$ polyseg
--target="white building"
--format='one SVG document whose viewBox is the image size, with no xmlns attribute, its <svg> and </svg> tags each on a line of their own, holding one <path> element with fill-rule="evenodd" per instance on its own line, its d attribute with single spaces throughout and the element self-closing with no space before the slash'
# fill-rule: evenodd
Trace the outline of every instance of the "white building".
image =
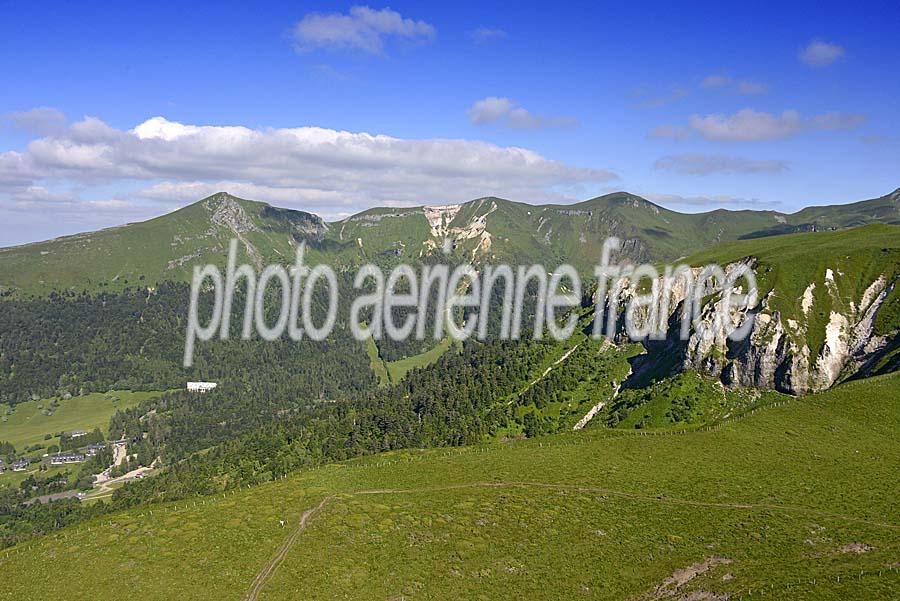
<svg viewBox="0 0 900 601">
<path fill-rule="evenodd" d="M 85 455 L 78 453 L 67 453 L 63 454 L 58 454 L 51 457 L 51 465 L 60 465 L 72 463 L 79 463 L 85 461 Z"/>
<path fill-rule="evenodd" d="M 203 393 L 213 389 L 217 387 L 217 383 L 213 382 L 187 382 L 187 390 L 190 391 Z"/>
</svg>

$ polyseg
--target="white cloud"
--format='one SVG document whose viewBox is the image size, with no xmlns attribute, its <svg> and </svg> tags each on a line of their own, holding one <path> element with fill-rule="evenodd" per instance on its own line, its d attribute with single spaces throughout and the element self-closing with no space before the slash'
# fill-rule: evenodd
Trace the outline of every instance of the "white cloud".
<svg viewBox="0 0 900 601">
<path fill-rule="evenodd" d="M 690 207 L 699 207 L 706 209 L 731 207 L 736 208 L 770 208 L 781 204 L 776 201 L 765 201 L 754 198 L 747 198 L 724 195 L 708 195 L 686 196 L 671 194 L 657 194 L 652 193 L 642 195 L 649 200 L 656 203 L 669 206 Z"/>
<path fill-rule="evenodd" d="M 721 75 L 710 75 L 701 80 L 701 87 L 708 88 L 715 88 L 727 86 L 731 82 L 731 78 L 727 76 Z"/>
<path fill-rule="evenodd" d="M 471 123 L 478 125 L 495 122 L 505 117 L 516 106 L 509 98 L 490 96 L 475 102 L 469 110 L 469 116 Z"/>
<path fill-rule="evenodd" d="M 561 200 L 558 190 L 615 179 L 617 175 L 602 169 L 578 167 L 549 159 L 527 148 L 499 146 L 479 141 L 454 139 L 408 139 L 311 127 L 256 129 L 239 126 L 204 126 L 178 123 L 156 116 L 129 130 L 117 130 L 92 117 L 71 125 L 58 135 L 33 140 L 24 151 L 0 152 L 0 201 L 33 186 L 69 185 L 74 183 L 91 193 L 93 186 L 134 188 L 134 182 L 146 182 L 146 187 L 133 198 L 163 199 L 168 195 L 176 201 L 191 201 L 222 188 L 250 198 L 261 198 L 321 213 L 350 212 L 377 205 L 455 202 L 492 194 L 533 201 Z"/>
<path fill-rule="evenodd" d="M 648 135 L 652 138 L 665 138 L 682 141 L 688 138 L 690 134 L 689 130 L 685 127 L 673 125 L 667 125 L 663 124 L 653 129 Z"/>
<path fill-rule="evenodd" d="M 814 40 L 807 45 L 799 54 L 799 59 L 804 63 L 810 66 L 817 67 L 827 66 L 832 64 L 845 56 L 845 49 L 838 45 L 819 40 Z"/>
<path fill-rule="evenodd" d="M 508 35 L 506 31 L 496 28 L 480 27 L 470 32 L 470 36 L 477 42 L 482 42 L 506 38 Z"/>
<path fill-rule="evenodd" d="M 68 204 L 75 202 L 76 196 L 70 192 L 56 192 L 48 190 L 46 187 L 38 185 L 31 185 L 24 187 L 12 190 L 10 197 L 17 205 L 22 205 L 51 204 L 55 205 Z"/>
<path fill-rule="evenodd" d="M 432 39 L 435 35 L 435 28 L 426 22 L 403 17 L 399 13 L 388 8 L 377 10 L 364 6 L 355 6 L 350 9 L 348 14 L 338 13 L 310 13 L 296 24 L 293 31 L 296 49 L 301 52 L 319 48 L 358 49 L 373 53 L 383 52 L 386 37 L 394 37 L 412 39 Z"/>
<path fill-rule="evenodd" d="M 60 131 L 64 128 L 66 121 L 65 115 L 60 111 L 56 109 L 47 107 L 38 107 L 27 111 L 6 113 L 3 117 L 12 124 L 16 128 L 28 131 L 42 135 L 51 135 Z"/>
<path fill-rule="evenodd" d="M 104 210 L 120 211 L 127 209 L 135 209 L 139 206 L 135 203 L 127 200 L 117 199 L 103 199 L 101 200 L 92 200 L 82 201 L 81 204 L 86 207 Z"/>
<path fill-rule="evenodd" d="M 653 164 L 656 169 L 671 170 L 682 174 L 697 175 L 707 175 L 717 173 L 737 173 L 744 174 L 777 173 L 787 171 L 787 163 L 777 160 L 764 160 L 718 155 L 690 154 L 682 154 L 662 157 Z"/>
<path fill-rule="evenodd" d="M 340 205 L 349 201 L 348 197 L 337 191 L 298 187 L 282 187 L 231 180 L 220 180 L 216 181 L 162 182 L 140 190 L 135 194 L 139 197 L 156 201 L 178 203 L 191 202 L 221 191 L 227 191 L 237 197 L 296 206 L 313 206 Z"/>
<path fill-rule="evenodd" d="M 689 122 L 692 128 L 708 139 L 715 140 L 753 140 L 783 138 L 797 133 L 802 127 L 802 119 L 798 111 L 784 111 L 781 115 L 759 112 L 749 109 L 744 109 L 730 116 L 719 114 L 713 114 L 705 116 L 693 115 Z"/>
<path fill-rule="evenodd" d="M 689 120 L 690 127 L 707 139 L 719 141 L 748 141 L 778 139 L 795 135 L 805 130 L 828 130 L 853 129 L 866 121 L 866 115 L 834 112 L 806 118 L 794 110 L 783 111 L 780 115 L 747 109 L 743 109 L 732 115 L 714 114 L 704 116 L 694 115 Z"/>
<path fill-rule="evenodd" d="M 475 125 L 483 125 L 495 123 L 511 128 L 573 127 L 578 125 L 577 120 L 567 117 L 560 117 L 537 115 L 520 106 L 509 98 L 490 96 L 475 102 L 468 111 L 470 122 Z"/>
<path fill-rule="evenodd" d="M 706 76 L 699 80 L 699 84 L 694 82 L 689 85 L 674 85 L 668 94 L 662 94 L 648 97 L 642 92 L 637 93 L 637 97 L 644 97 L 637 105 L 643 108 L 657 108 L 674 103 L 694 93 L 709 93 L 713 91 L 726 91 L 743 95 L 753 95 L 762 94 L 768 91 L 768 85 L 749 79 L 737 79 L 731 76 L 719 73 L 715 73 Z"/>
</svg>

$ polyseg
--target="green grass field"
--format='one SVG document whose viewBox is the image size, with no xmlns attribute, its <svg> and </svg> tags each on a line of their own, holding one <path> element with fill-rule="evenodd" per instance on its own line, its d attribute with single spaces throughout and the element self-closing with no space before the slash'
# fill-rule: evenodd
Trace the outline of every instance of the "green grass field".
<svg viewBox="0 0 900 601">
<path fill-rule="evenodd" d="M 134 406 L 145 400 L 161 395 L 161 392 L 112 391 L 107 393 L 93 393 L 68 399 L 51 398 L 25 402 L 11 406 L 0 404 L 0 440 L 12 443 L 20 453 L 28 445 L 39 444 L 49 444 L 52 442 L 44 439 L 45 435 L 65 431 L 83 430 L 88 431 L 99 428 L 105 433 L 111 416 L 118 410 Z M 52 401 L 58 402 L 58 406 L 51 410 Z"/>
<path fill-rule="evenodd" d="M 825 393 L 781 401 L 719 425 L 682 434 L 598 428 L 542 438 L 464 448 L 395 452 L 302 472 L 279 481 L 228 494 L 134 509 L 67 529 L 0 553 L 0 599 L 111 598 L 123 590 L 140 599 L 411 599 L 835 599 L 893 599 L 900 588 L 900 501 L 897 496 L 900 450 L 895 440 L 900 427 L 900 373 L 847 384 Z"/>
<path fill-rule="evenodd" d="M 15 472 L 8 470 L 0 475 L 0 487 L 7 486 L 18 486 L 24 480 L 33 475 L 36 477 L 45 478 L 68 471 L 73 474 L 78 471 L 78 465 L 60 466 L 50 466 L 44 471 L 39 471 L 39 464 L 34 464 L 24 471 Z"/>
<path fill-rule="evenodd" d="M 411 369 L 424 367 L 433 363 L 445 353 L 452 345 L 452 341 L 449 337 L 442 340 L 430 349 L 422 353 L 395 361 L 389 361 L 384 363 L 387 369 L 391 382 L 400 382 Z"/>
<path fill-rule="evenodd" d="M 384 386 L 401 381 L 411 369 L 425 367 L 433 363 L 451 347 L 453 341 L 448 338 L 441 341 L 433 347 L 425 352 L 395 361 L 384 361 L 380 356 L 376 341 L 371 337 L 366 340 L 366 350 L 370 360 L 371 369 L 377 378 L 380 386 Z"/>
<path fill-rule="evenodd" d="M 370 360 L 370 366 L 378 380 L 380 386 L 387 386 L 390 382 L 390 377 L 384 361 L 381 358 L 375 340 L 370 336 L 366 341 L 366 350 Z"/>
</svg>

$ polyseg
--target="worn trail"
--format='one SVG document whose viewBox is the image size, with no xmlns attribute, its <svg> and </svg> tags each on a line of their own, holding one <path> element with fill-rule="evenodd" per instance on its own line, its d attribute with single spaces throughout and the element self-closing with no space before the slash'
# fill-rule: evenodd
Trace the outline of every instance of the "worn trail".
<svg viewBox="0 0 900 601">
<path fill-rule="evenodd" d="M 862 523 L 872 526 L 900 531 L 900 525 L 874 521 L 858 517 L 832 513 L 808 507 L 760 503 L 729 503 L 713 502 L 648 495 L 626 491 L 620 491 L 594 486 L 574 485 L 520 481 L 500 481 L 467 483 L 411 489 L 398 488 L 394 489 L 372 489 L 349 492 L 342 496 L 350 497 L 358 495 L 403 495 L 477 488 L 534 488 L 594 493 L 641 501 L 664 504 L 750 511 L 759 510 L 781 511 L 789 513 L 803 513 L 843 521 Z M 267 582 L 283 561 L 293 545 L 312 517 L 323 509 L 327 503 L 335 499 L 336 494 L 323 499 L 319 504 L 303 513 L 297 526 L 279 548 L 271 559 L 266 562 L 256 576 L 246 596 L 244 601 L 256 601 Z"/>
<path fill-rule="evenodd" d="M 259 594 L 271 576 L 283 561 L 295 541 L 306 526 L 311 517 L 325 506 L 334 497 L 325 497 L 317 506 L 304 512 L 301 517 L 297 526 L 282 544 L 274 555 L 262 568 L 257 574 L 252 584 L 245 597 L 245 601 L 254 601 L 258 598 Z"/>
</svg>

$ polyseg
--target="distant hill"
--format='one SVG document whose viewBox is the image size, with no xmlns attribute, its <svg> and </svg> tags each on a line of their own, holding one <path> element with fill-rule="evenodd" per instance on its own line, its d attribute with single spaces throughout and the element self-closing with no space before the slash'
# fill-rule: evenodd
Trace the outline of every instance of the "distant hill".
<svg viewBox="0 0 900 601">
<path fill-rule="evenodd" d="M 845 205 L 810 207 L 789 215 L 771 211 L 714 211 L 692 215 L 671 211 L 635 195 L 620 191 L 572 205 L 531 205 L 488 196 L 458 205 L 371 209 L 337 222 L 326 222 L 318 216 L 219 193 L 164 216 L 142 222 L 0 250 L 0 291 L 7 295 L 45 294 L 54 289 L 114 290 L 136 285 L 151 285 L 162 280 L 187 281 L 195 264 L 224 261 L 229 239 L 240 239 L 243 258 L 259 265 L 272 261 L 291 262 L 298 242 L 307 242 L 310 261 L 345 266 L 371 261 L 386 264 L 417 259 L 445 250 L 445 240 L 456 258 L 478 261 L 542 262 L 550 266 L 566 261 L 585 271 L 598 261 L 603 240 L 612 234 L 625 240 L 625 252 L 635 260 L 664 261 L 690 255 L 719 243 L 788 233 L 842 229 L 873 223 L 900 224 L 900 189 L 884 197 Z"/>
</svg>

